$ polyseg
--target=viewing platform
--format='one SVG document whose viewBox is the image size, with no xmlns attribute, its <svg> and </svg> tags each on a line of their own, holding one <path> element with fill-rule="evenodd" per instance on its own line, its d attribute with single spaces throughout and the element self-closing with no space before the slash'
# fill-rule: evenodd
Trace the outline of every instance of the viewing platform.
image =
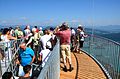
<svg viewBox="0 0 120 79">
<path fill-rule="evenodd" d="M 56 44 L 53 49 L 50 53 L 49 57 L 47 61 L 46 63 L 45 61 L 45 66 L 39 72 L 40 66 L 41 65 L 36 66 L 36 68 L 32 70 L 39 70 L 36 72 L 40 73 L 36 76 L 37 78 L 38 79 L 120 79 L 120 44 L 108 39 L 101 37 L 93 36 L 89 36 L 85 39 L 84 46 L 82 49 L 82 53 L 71 52 L 72 64 L 72 65 L 74 69 L 70 72 L 71 71 L 64 72 L 63 69 L 63 64 L 62 60 L 60 63 L 60 46 L 59 39 L 58 39 Z M 7 62 L 7 59 L 3 65 L 2 61 L 1 60 L 0 67 L 0 79 L 4 73 L 4 72 L 8 72 L 10 71 L 15 75 L 17 74 L 16 69 L 17 65 L 16 64 L 16 58 L 19 51 L 19 43 L 20 43 L 24 40 L 20 39 L 22 40 L 11 41 L 11 45 L 14 45 L 12 47 L 14 46 L 14 48 L 15 49 L 11 48 L 8 49 L 13 49 L 12 52 L 12 56 L 13 56 L 11 60 Z M 68 64 L 67 66 L 67 70 L 69 68 Z M 4 45 L 4 43 L 0 44 L 3 45 Z M 32 73 L 35 74 L 35 72 Z M 15 44 L 12 44 L 13 43 Z"/>
<path fill-rule="evenodd" d="M 62 70 L 63 64 L 62 62 L 61 64 L 60 79 L 107 79 L 104 73 L 95 61 L 89 56 L 83 52 L 81 53 L 77 53 L 73 52 L 71 53 L 72 55 L 72 62 L 74 69 L 74 70 L 70 72 L 68 71 L 69 72 L 65 72 Z"/>
</svg>

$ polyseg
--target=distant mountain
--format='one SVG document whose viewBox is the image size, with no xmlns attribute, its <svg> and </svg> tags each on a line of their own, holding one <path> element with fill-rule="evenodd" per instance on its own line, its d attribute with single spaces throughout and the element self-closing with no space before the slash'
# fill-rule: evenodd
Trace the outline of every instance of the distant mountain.
<svg viewBox="0 0 120 79">
<path fill-rule="evenodd" d="M 85 32 L 88 34 L 92 34 L 93 33 L 95 35 L 97 35 L 105 37 L 120 43 L 120 25 L 110 25 L 108 26 L 100 26 L 93 28 L 95 29 L 89 28 L 85 28 Z M 43 29 L 52 27 L 55 28 L 55 26 L 42 26 L 42 27 Z M 22 31 L 25 27 L 25 25 L 21 25 L 21 26 Z M 4 26 L 0 26 L 0 28 L 5 28 L 4 27 Z M 38 28 L 41 27 L 41 26 L 38 26 Z M 31 26 L 31 28 L 33 27 L 35 26 Z M 15 26 L 12 27 L 15 28 Z M 73 28 L 76 29 L 78 28 Z M 0 29 L 0 30 L 1 30 L 2 29 Z"/>
<path fill-rule="evenodd" d="M 107 31 L 95 29 L 93 30 L 90 28 L 85 28 L 85 32 L 89 34 L 92 34 L 93 33 L 95 35 L 101 36 L 115 41 L 120 43 L 120 32 L 117 33 L 113 32 L 114 33 Z M 92 32 L 92 31 L 93 31 L 94 32 Z"/>
<path fill-rule="evenodd" d="M 120 32 L 119 33 L 115 33 L 105 34 L 100 35 L 107 38 L 108 38 L 120 43 Z"/>
<path fill-rule="evenodd" d="M 110 32 L 102 30 L 95 29 L 89 28 L 85 28 L 85 33 L 86 31 L 89 35 L 90 34 L 94 33 L 96 35 L 107 34 L 111 33 Z"/>
<path fill-rule="evenodd" d="M 96 26 L 95 29 L 102 30 L 103 31 L 107 31 L 113 33 L 119 33 L 120 31 L 120 25 L 109 25 L 105 26 Z"/>
</svg>

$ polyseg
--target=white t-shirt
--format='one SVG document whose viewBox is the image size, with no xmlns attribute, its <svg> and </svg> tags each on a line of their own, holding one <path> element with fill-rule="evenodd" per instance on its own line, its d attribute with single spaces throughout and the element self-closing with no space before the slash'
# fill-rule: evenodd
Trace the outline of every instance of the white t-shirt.
<svg viewBox="0 0 120 79">
<path fill-rule="evenodd" d="M 73 28 L 71 31 L 72 36 L 73 35 L 75 35 L 75 30 Z"/>
<path fill-rule="evenodd" d="M 27 36 L 31 33 L 29 29 L 26 29 L 24 30 L 25 36 Z"/>
<path fill-rule="evenodd" d="M 38 54 L 42 55 L 42 66 L 43 68 L 48 59 L 50 55 L 49 52 L 50 54 L 50 50 L 48 49 L 44 49 L 46 50 L 43 50 Z M 48 56 L 48 54 L 49 54 L 49 55 Z"/>
<path fill-rule="evenodd" d="M 10 47 L 10 41 L 7 37 L 7 35 L 1 35 L 1 40 L 5 42 L 5 46 L 8 47 Z"/>
<path fill-rule="evenodd" d="M 49 40 L 51 39 L 51 35 L 43 35 L 40 39 L 41 43 L 42 41 L 43 49 L 46 49 L 46 45 Z"/>
<path fill-rule="evenodd" d="M 80 36 L 82 36 L 80 40 L 80 41 L 84 41 L 84 32 L 82 30 L 80 33 Z"/>
</svg>

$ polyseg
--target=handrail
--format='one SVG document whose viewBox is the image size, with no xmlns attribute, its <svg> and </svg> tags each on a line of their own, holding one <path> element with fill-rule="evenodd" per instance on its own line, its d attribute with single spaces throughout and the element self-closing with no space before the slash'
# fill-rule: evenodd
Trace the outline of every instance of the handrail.
<svg viewBox="0 0 120 79">
<path fill-rule="evenodd" d="M 119 79 L 120 77 L 120 67 L 119 69 L 120 65 L 120 44 L 109 39 L 102 37 L 93 35 L 89 35 L 85 40 L 83 51 L 84 49 L 89 55 L 93 56 L 94 59 L 97 60 L 98 64 L 99 64 L 103 67 L 100 68 L 106 68 L 102 70 L 106 71 L 105 72 L 105 73 L 108 77 L 109 79 L 113 78 L 111 79 Z"/>
<path fill-rule="evenodd" d="M 89 36 L 94 37 L 106 40 L 110 42 L 114 43 L 118 45 L 120 45 L 120 43 L 117 42 L 113 40 L 100 36 L 95 35 L 91 35 Z"/>
</svg>

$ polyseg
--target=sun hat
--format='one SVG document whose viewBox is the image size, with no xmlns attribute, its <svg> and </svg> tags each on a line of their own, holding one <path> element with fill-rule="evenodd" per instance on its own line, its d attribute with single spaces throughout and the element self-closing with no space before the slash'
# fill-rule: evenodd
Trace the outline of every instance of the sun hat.
<svg viewBox="0 0 120 79">
<path fill-rule="evenodd" d="M 42 30 L 42 27 L 38 28 L 41 30 Z"/>
<path fill-rule="evenodd" d="M 79 27 L 83 26 L 79 24 L 78 27 Z"/>
</svg>

